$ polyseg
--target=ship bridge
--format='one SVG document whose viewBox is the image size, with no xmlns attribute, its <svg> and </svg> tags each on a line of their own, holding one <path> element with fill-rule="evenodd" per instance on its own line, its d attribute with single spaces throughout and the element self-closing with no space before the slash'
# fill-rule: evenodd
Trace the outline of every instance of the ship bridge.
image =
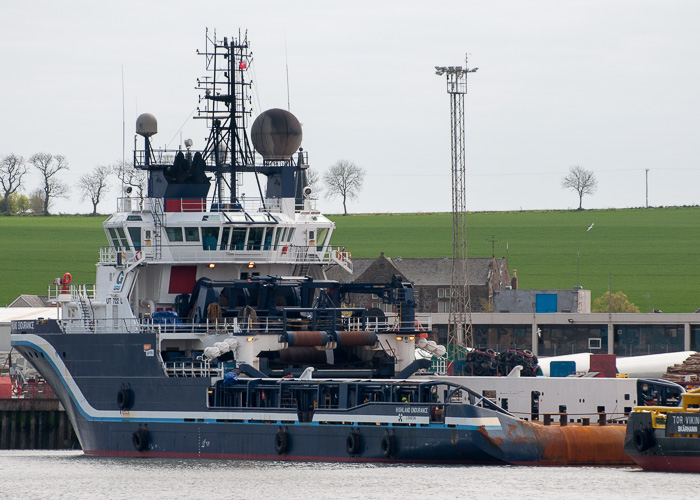
<svg viewBox="0 0 700 500">
<path fill-rule="evenodd" d="M 100 250 L 100 263 L 108 265 L 126 265 L 130 262 L 154 263 L 203 264 L 232 263 L 242 264 L 257 263 L 270 263 L 300 265 L 320 264 L 325 265 L 337 264 L 352 273 L 350 255 L 344 247 L 330 245 L 334 223 L 314 209 L 313 199 L 296 206 L 291 215 L 258 198 L 239 197 L 234 204 L 217 200 L 198 199 L 124 198 L 119 200 L 119 211 L 103 223 L 110 245 Z"/>
</svg>

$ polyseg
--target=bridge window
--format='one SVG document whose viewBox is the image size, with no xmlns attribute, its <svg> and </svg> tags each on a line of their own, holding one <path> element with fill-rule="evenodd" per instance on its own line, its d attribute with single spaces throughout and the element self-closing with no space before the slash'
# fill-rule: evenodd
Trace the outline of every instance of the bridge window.
<svg viewBox="0 0 700 500">
<path fill-rule="evenodd" d="M 181 227 L 166 227 L 166 233 L 167 237 L 170 242 L 183 242 L 183 232 Z"/>
<path fill-rule="evenodd" d="M 141 249 L 141 227 L 129 227 L 128 230 L 135 250 L 137 251 Z"/>
<path fill-rule="evenodd" d="M 243 228 L 235 228 L 232 230 L 231 243 L 231 250 L 244 250 L 244 245 L 246 238 L 247 229 Z"/>
<path fill-rule="evenodd" d="M 115 249 L 120 250 L 121 248 L 121 243 L 116 233 L 115 229 L 111 228 L 108 229 L 108 230 L 112 243 L 115 248 Z"/>
<path fill-rule="evenodd" d="M 225 250 L 228 248 L 228 244 L 230 235 L 230 230 L 231 228 L 227 226 L 223 228 L 222 233 L 220 245 L 220 250 Z"/>
<path fill-rule="evenodd" d="M 283 241 L 282 235 L 286 232 L 286 228 L 278 228 L 277 227 L 274 241 L 275 241 L 274 245 L 274 249 L 277 249 L 281 240 Z"/>
<path fill-rule="evenodd" d="M 318 251 L 322 251 L 324 246 L 326 242 L 325 241 L 328 234 L 329 229 L 327 228 L 319 228 L 317 231 L 317 249 Z"/>
<path fill-rule="evenodd" d="M 249 250 L 260 250 L 262 247 L 262 242 L 264 234 L 265 228 L 263 227 L 255 227 L 250 229 L 247 248 Z"/>
<path fill-rule="evenodd" d="M 204 250 L 216 250 L 217 240 L 218 240 L 219 228 L 217 227 L 202 227 L 202 242 Z"/>
<path fill-rule="evenodd" d="M 122 249 L 126 250 L 130 250 L 130 246 L 127 239 L 124 231 L 122 227 L 118 227 L 116 228 L 109 228 L 110 237 L 111 237 L 114 247 L 118 250 Z"/>
<path fill-rule="evenodd" d="M 199 240 L 199 228 L 195 227 L 186 227 L 184 228 L 185 236 L 185 241 L 190 242 L 198 242 Z"/>
</svg>

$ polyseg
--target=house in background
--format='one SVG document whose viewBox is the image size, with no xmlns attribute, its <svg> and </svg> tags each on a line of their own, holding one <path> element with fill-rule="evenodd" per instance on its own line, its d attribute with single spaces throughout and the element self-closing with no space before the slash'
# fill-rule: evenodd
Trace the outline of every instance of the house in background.
<svg viewBox="0 0 700 500">
<path fill-rule="evenodd" d="M 22 307 L 27 308 L 42 308 L 49 307 L 55 305 L 48 302 L 48 296 L 22 294 L 10 304 L 7 307 L 14 308 Z"/>
<path fill-rule="evenodd" d="M 382 252 L 377 259 L 353 259 L 353 275 L 338 266 L 327 271 L 327 278 L 341 282 L 372 283 L 390 283 L 393 276 L 399 276 L 401 280 L 413 283 L 416 305 L 416 313 L 423 314 L 449 313 L 450 303 L 450 288 L 452 280 L 452 258 L 389 258 Z M 468 258 L 467 263 L 467 272 L 469 291 L 473 312 L 492 311 L 494 292 L 512 287 L 516 280 L 511 281 L 506 260 L 494 258 Z M 380 309 L 385 312 L 392 312 L 391 304 L 383 304 L 379 297 L 353 294 L 351 300 L 355 306 Z M 447 338 L 447 324 L 439 324 L 433 321 L 433 332 L 437 334 L 435 340 Z"/>
</svg>

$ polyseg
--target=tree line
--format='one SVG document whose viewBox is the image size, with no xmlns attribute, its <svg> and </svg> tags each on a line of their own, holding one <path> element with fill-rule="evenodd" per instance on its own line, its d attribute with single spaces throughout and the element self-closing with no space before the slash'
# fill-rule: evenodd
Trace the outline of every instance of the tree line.
<svg viewBox="0 0 700 500">
<path fill-rule="evenodd" d="M 72 189 L 60 178 L 60 173 L 69 170 L 68 162 L 64 156 L 47 153 L 36 153 L 27 159 L 15 154 L 9 154 L 0 158 L 0 213 L 7 216 L 30 213 L 49 216 L 52 202 L 59 198 L 66 198 Z M 97 165 L 90 173 L 83 175 L 75 186 L 84 200 L 89 199 L 93 208 L 92 215 L 96 215 L 98 205 L 110 188 L 108 180 L 110 176 L 116 176 L 124 188 L 131 188 L 135 196 L 141 198 L 145 197 L 146 183 L 145 172 L 133 168 L 132 162 L 118 162 L 112 165 Z M 362 189 L 365 173 L 364 169 L 347 160 L 340 160 L 330 167 L 321 178 L 316 171 L 307 170 L 307 182 L 314 190 L 318 189 L 321 179 L 325 185 L 326 198 L 342 197 L 344 213 L 347 216 L 347 201 L 358 197 Z M 27 194 L 22 194 L 25 176 L 33 168 L 40 174 L 42 185 Z"/>
<path fill-rule="evenodd" d="M 67 197 L 71 188 L 59 178 L 60 173 L 69 169 L 68 162 L 64 156 L 41 152 L 34 154 L 26 160 L 21 156 L 12 153 L 2 157 L 0 163 L 0 212 L 8 216 L 30 212 L 48 216 L 51 204 L 55 199 Z M 124 187 L 131 187 L 137 196 L 143 198 L 145 187 L 145 173 L 134 169 L 130 162 L 118 162 L 110 166 L 98 165 L 89 173 L 81 176 L 76 186 L 82 196 L 82 200 L 89 199 L 93 207 L 92 215 L 96 215 L 98 205 L 110 188 L 108 181 L 109 176 L 114 175 L 119 179 Z M 326 198 L 331 199 L 339 196 L 342 200 L 344 215 L 347 215 L 347 201 L 358 198 L 363 186 L 366 171 L 352 162 L 345 160 L 339 160 L 328 169 L 321 178 L 316 171 L 307 170 L 307 182 L 313 188 L 317 188 L 320 180 L 325 184 Z M 575 190 L 579 198 L 578 210 L 582 210 L 583 195 L 596 193 L 597 181 L 594 174 L 579 165 L 570 167 L 569 172 L 561 181 L 562 188 Z M 42 185 L 26 195 L 21 194 L 24 177 L 29 171 L 30 165 L 40 173 Z"/>
<path fill-rule="evenodd" d="M 72 188 L 59 177 L 69 169 L 67 160 L 64 155 L 41 152 L 34 154 L 27 159 L 13 153 L 3 156 L 0 160 L 0 213 L 9 216 L 29 213 L 49 215 L 52 204 L 56 199 L 68 197 Z M 109 177 L 115 175 L 124 184 L 136 188 L 142 196 L 145 189 L 145 173 L 134 170 L 132 164 L 119 162 L 113 165 L 96 165 L 90 173 L 81 176 L 74 188 L 80 193 L 83 201 L 89 199 L 93 208 L 92 215 L 96 215 L 98 205 L 109 190 Z M 22 193 L 25 187 L 25 177 L 31 169 L 35 169 L 40 175 L 41 185 L 27 194 Z"/>
</svg>

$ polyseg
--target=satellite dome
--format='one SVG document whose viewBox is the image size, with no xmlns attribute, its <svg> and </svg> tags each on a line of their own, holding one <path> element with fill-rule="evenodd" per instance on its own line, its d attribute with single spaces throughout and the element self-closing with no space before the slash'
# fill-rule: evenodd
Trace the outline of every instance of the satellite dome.
<svg viewBox="0 0 700 500">
<path fill-rule="evenodd" d="M 144 137 L 149 137 L 157 133 L 157 121 L 154 115 L 149 113 L 145 113 L 140 115 L 137 119 L 136 124 L 136 132 L 140 135 Z"/>
<path fill-rule="evenodd" d="M 294 115 L 285 110 L 276 108 L 265 111 L 258 116 L 251 127 L 251 138 L 256 151 L 262 155 L 264 159 L 277 160 L 285 160 L 290 158 L 298 149 L 302 141 L 302 131 L 300 123 Z"/>
</svg>

